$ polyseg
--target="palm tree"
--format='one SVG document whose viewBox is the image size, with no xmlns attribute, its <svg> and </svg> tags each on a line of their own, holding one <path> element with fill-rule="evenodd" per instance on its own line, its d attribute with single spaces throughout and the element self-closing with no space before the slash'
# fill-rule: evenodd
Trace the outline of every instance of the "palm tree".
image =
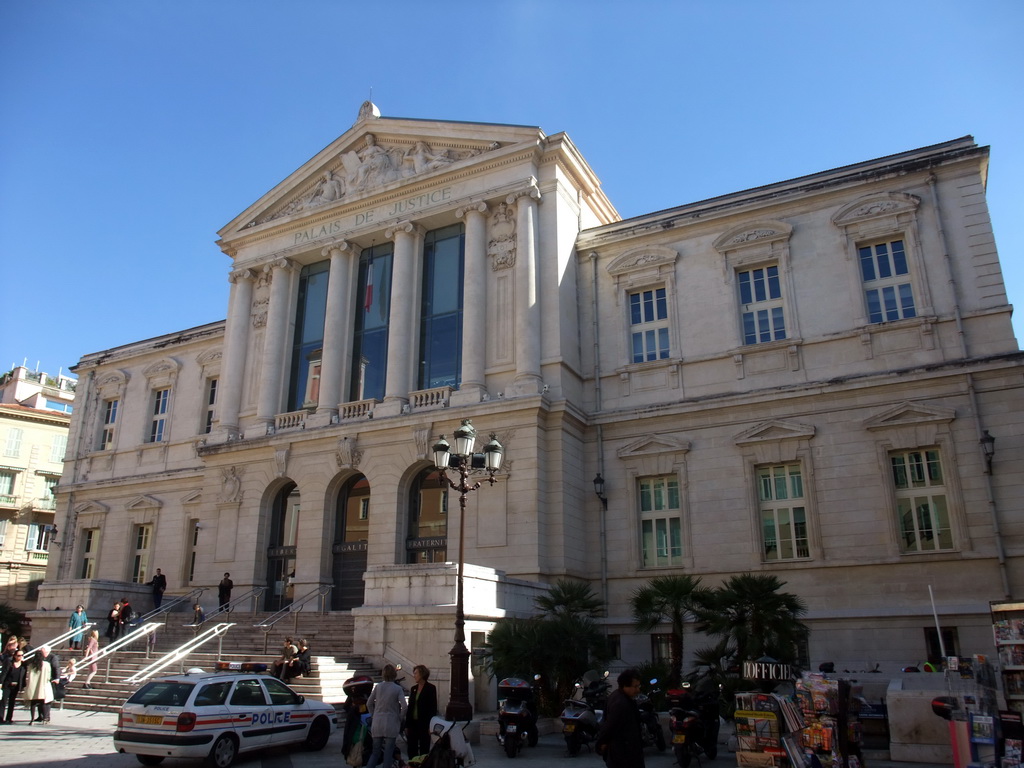
<svg viewBox="0 0 1024 768">
<path fill-rule="evenodd" d="M 593 590 L 589 584 L 560 578 L 553 586 L 549 587 L 548 592 L 535 599 L 535 605 L 544 613 L 550 616 L 571 615 L 584 615 L 592 617 L 597 617 L 604 611 L 604 605 L 600 598 L 594 594 Z"/>
<path fill-rule="evenodd" d="M 498 620 L 486 639 L 484 655 L 488 671 L 492 676 L 518 676 L 528 680 L 540 674 L 541 708 L 546 714 L 556 714 L 562 700 L 568 697 L 576 680 L 595 665 L 607 662 L 607 642 L 603 632 L 593 617 L 604 612 L 603 603 L 594 596 L 589 585 L 561 579 L 534 602 L 543 614 L 529 618 L 507 618 Z"/>
<path fill-rule="evenodd" d="M 701 631 L 729 639 L 734 644 L 737 661 L 754 660 L 767 656 L 786 663 L 796 663 L 798 656 L 800 642 L 807 639 L 809 628 L 799 620 L 806 612 L 806 604 L 798 596 L 779 591 L 786 584 L 774 575 L 746 573 L 732 576 L 713 592 L 712 600 L 699 616 Z"/>
<path fill-rule="evenodd" d="M 681 681 L 685 623 L 688 617 L 695 617 L 710 597 L 710 590 L 702 586 L 700 577 L 688 575 L 657 576 L 647 585 L 636 590 L 631 597 L 632 610 L 635 627 L 642 632 L 649 632 L 666 620 L 670 626 L 670 672 L 668 686 L 678 686 Z"/>
</svg>

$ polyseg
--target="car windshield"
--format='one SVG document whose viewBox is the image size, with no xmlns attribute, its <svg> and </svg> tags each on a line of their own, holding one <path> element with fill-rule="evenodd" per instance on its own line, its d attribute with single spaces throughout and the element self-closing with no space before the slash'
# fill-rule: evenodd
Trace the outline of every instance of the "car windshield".
<svg viewBox="0 0 1024 768">
<path fill-rule="evenodd" d="M 189 682 L 167 681 L 158 681 L 147 683 L 130 697 L 127 703 L 134 704 L 162 706 L 184 706 L 195 684 Z"/>
</svg>

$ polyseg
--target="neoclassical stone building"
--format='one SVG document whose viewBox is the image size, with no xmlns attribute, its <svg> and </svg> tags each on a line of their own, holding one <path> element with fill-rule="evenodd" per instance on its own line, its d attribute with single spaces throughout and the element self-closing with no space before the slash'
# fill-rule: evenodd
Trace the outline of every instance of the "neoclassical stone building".
<svg viewBox="0 0 1024 768">
<path fill-rule="evenodd" d="M 355 649 L 370 658 L 428 663 L 446 688 L 457 552 L 465 547 L 468 642 L 477 648 L 496 617 L 528 611 L 538 590 L 560 576 L 586 580 L 608 601 L 607 629 L 624 661 L 638 662 L 662 652 L 661 637 L 639 636 L 631 629 L 628 598 L 656 574 L 690 573 L 713 585 L 740 571 L 775 573 L 810 605 L 810 660 L 896 669 L 936 652 L 929 585 L 950 653 L 992 652 L 987 602 L 1024 592 L 1021 460 L 1024 359 L 1018 350 L 985 201 L 988 152 L 969 137 L 622 221 L 570 138 L 531 127 L 381 117 L 367 102 L 351 129 L 223 227 L 219 243 L 231 260 L 227 320 L 87 355 L 78 363 L 78 401 L 58 503 L 61 555 L 51 559 L 39 606 L 105 603 L 162 567 L 173 593 L 215 583 L 229 571 L 238 591 L 264 585 L 263 608 L 276 609 L 322 585 L 332 586 L 331 608 L 356 616 Z M 464 542 L 458 542 L 458 499 L 439 485 L 429 448 L 466 418 L 507 450 L 498 482 L 470 495 Z M 981 438 L 994 436 L 995 457 L 987 461 Z M 604 501 L 594 493 L 597 473 L 605 479 Z M 486 686 L 477 684 L 476 704 L 486 706 Z"/>
</svg>

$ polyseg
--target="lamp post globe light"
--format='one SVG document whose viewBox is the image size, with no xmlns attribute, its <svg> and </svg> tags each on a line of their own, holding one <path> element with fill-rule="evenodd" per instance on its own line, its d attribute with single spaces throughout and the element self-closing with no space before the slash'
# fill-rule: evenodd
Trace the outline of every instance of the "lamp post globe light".
<svg viewBox="0 0 1024 768">
<path fill-rule="evenodd" d="M 450 698 L 445 711 L 445 718 L 450 721 L 471 720 L 473 711 L 468 694 L 469 661 L 470 653 L 465 644 L 465 624 L 463 578 L 464 564 L 464 524 L 466 513 L 466 498 L 469 493 L 482 487 L 480 482 L 469 483 L 470 475 L 486 471 L 488 481 L 492 486 L 495 481 L 494 475 L 500 468 L 504 453 L 504 449 L 493 432 L 482 453 L 474 452 L 477 434 L 469 419 L 463 419 L 461 426 L 453 434 L 455 450 L 442 435 L 432 449 L 434 463 L 442 480 L 459 493 L 460 514 L 456 612 L 454 645 L 449 653 L 451 660 Z M 448 470 L 456 470 L 459 475 L 458 482 L 453 481 L 447 474 Z"/>
</svg>

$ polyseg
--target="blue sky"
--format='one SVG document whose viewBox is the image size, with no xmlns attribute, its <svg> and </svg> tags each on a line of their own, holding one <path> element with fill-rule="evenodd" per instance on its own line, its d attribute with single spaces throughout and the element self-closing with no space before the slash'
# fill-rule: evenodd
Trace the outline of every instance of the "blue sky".
<svg viewBox="0 0 1024 768">
<path fill-rule="evenodd" d="M 861 3 L 712 0 L 706 2 L 458 1 L 359 3 L 300 0 L 131 0 L 1 0 L 0 22 L 0 370 L 23 361 L 52 373 L 93 352 L 222 319 L 226 312 L 229 260 L 214 244 L 217 230 L 351 126 L 361 103 L 371 95 L 385 116 L 537 125 L 550 135 L 565 130 L 587 158 L 619 213 L 628 217 L 969 135 L 992 148 L 988 198 L 1010 300 L 1021 306 L 1013 322 L 1019 339 L 1024 338 L 1024 233 L 1020 228 L 1024 192 L 1023 3 L 1015 1 Z"/>
</svg>

